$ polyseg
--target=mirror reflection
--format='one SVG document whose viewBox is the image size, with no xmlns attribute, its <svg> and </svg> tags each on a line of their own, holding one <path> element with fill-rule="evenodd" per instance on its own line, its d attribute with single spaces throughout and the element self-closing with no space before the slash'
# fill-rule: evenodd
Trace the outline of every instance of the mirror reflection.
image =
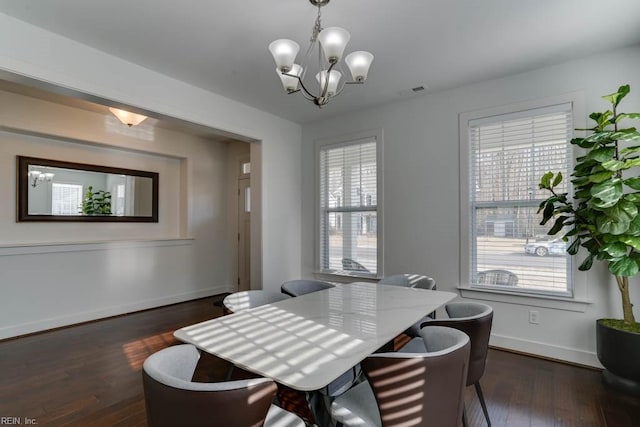
<svg viewBox="0 0 640 427">
<path fill-rule="evenodd" d="M 157 173 L 33 158 L 18 156 L 18 221 L 39 220 L 122 221 L 150 221 L 157 222 Z"/>
</svg>

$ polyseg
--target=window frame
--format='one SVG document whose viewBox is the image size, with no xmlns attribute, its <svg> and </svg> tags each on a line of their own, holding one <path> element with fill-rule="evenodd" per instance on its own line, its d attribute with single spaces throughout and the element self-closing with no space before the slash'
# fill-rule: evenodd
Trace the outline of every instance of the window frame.
<svg viewBox="0 0 640 427">
<path fill-rule="evenodd" d="M 381 128 L 367 131 L 363 131 L 330 138 L 315 140 L 315 200 L 314 204 L 315 210 L 315 227 L 314 258 L 315 270 L 318 275 L 357 277 L 368 279 L 378 279 L 383 277 L 384 260 L 383 255 L 383 238 L 384 234 L 383 207 L 383 132 Z M 376 214 L 376 254 L 377 258 L 376 267 L 376 273 L 361 272 L 353 270 L 348 271 L 340 270 L 325 270 L 321 264 L 322 247 L 321 243 L 323 238 L 322 234 L 321 175 L 320 167 L 321 151 L 328 149 L 360 144 L 366 141 L 376 142 L 376 189 L 377 193 Z"/>
<path fill-rule="evenodd" d="M 586 281 L 576 281 L 578 271 L 576 263 L 569 259 L 570 267 L 568 280 L 571 280 L 571 294 L 550 293 L 525 290 L 512 290 L 503 287 L 495 288 L 488 286 L 473 286 L 472 281 L 472 269 L 474 262 L 472 257 L 473 241 L 472 229 L 473 223 L 473 216 L 471 212 L 472 204 L 469 191 L 471 177 L 471 150 L 469 134 L 469 123 L 480 119 L 538 109 L 553 105 L 570 103 L 572 107 L 573 128 L 585 128 L 586 117 L 585 112 L 585 98 L 583 92 L 573 92 L 567 94 L 477 110 L 459 114 L 459 148 L 460 240 L 459 244 L 460 264 L 460 283 L 458 287 L 463 297 L 522 304 L 579 311 L 585 311 L 588 305 Z M 571 144 L 570 149 L 571 162 L 581 153 L 579 149 Z M 578 133 L 574 130 L 573 137 Z"/>
</svg>

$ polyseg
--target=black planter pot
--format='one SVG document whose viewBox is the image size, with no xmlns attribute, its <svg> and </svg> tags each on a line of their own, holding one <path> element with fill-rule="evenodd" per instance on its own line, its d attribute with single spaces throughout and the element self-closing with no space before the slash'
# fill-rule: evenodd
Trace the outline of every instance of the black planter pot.
<svg viewBox="0 0 640 427">
<path fill-rule="evenodd" d="M 606 384 L 614 388 L 631 394 L 640 395 L 640 334 L 636 333 L 623 331 L 606 326 L 602 322 L 600 318 L 597 322 L 597 355 L 600 362 L 606 369 L 603 373 L 603 379 Z"/>
</svg>

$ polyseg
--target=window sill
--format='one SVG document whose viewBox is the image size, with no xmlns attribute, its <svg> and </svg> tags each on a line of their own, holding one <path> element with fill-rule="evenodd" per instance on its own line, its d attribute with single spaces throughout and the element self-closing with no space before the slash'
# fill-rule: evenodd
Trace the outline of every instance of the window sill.
<svg viewBox="0 0 640 427">
<path fill-rule="evenodd" d="M 474 288 L 467 286 L 458 287 L 461 297 L 483 300 L 538 307 L 562 310 L 578 312 L 585 312 L 588 306 L 594 303 L 593 301 L 585 300 L 580 300 L 568 297 L 559 297 L 547 295 L 542 295 L 524 294 L 493 289 L 484 289 Z"/>
</svg>

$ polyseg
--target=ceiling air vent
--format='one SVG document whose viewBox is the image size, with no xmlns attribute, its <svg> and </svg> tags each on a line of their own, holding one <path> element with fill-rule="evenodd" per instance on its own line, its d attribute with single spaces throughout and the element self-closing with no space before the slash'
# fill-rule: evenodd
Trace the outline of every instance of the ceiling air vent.
<svg viewBox="0 0 640 427">
<path fill-rule="evenodd" d="M 425 84 L 419 84 L 409 89 L 405 89 L 398 92 L 397 92 L 400 97 L 404 98 L 409 97 L 413 97 L 419 95 L 425 95 L 427 92 L 428 86 Z"/>
</svg>

